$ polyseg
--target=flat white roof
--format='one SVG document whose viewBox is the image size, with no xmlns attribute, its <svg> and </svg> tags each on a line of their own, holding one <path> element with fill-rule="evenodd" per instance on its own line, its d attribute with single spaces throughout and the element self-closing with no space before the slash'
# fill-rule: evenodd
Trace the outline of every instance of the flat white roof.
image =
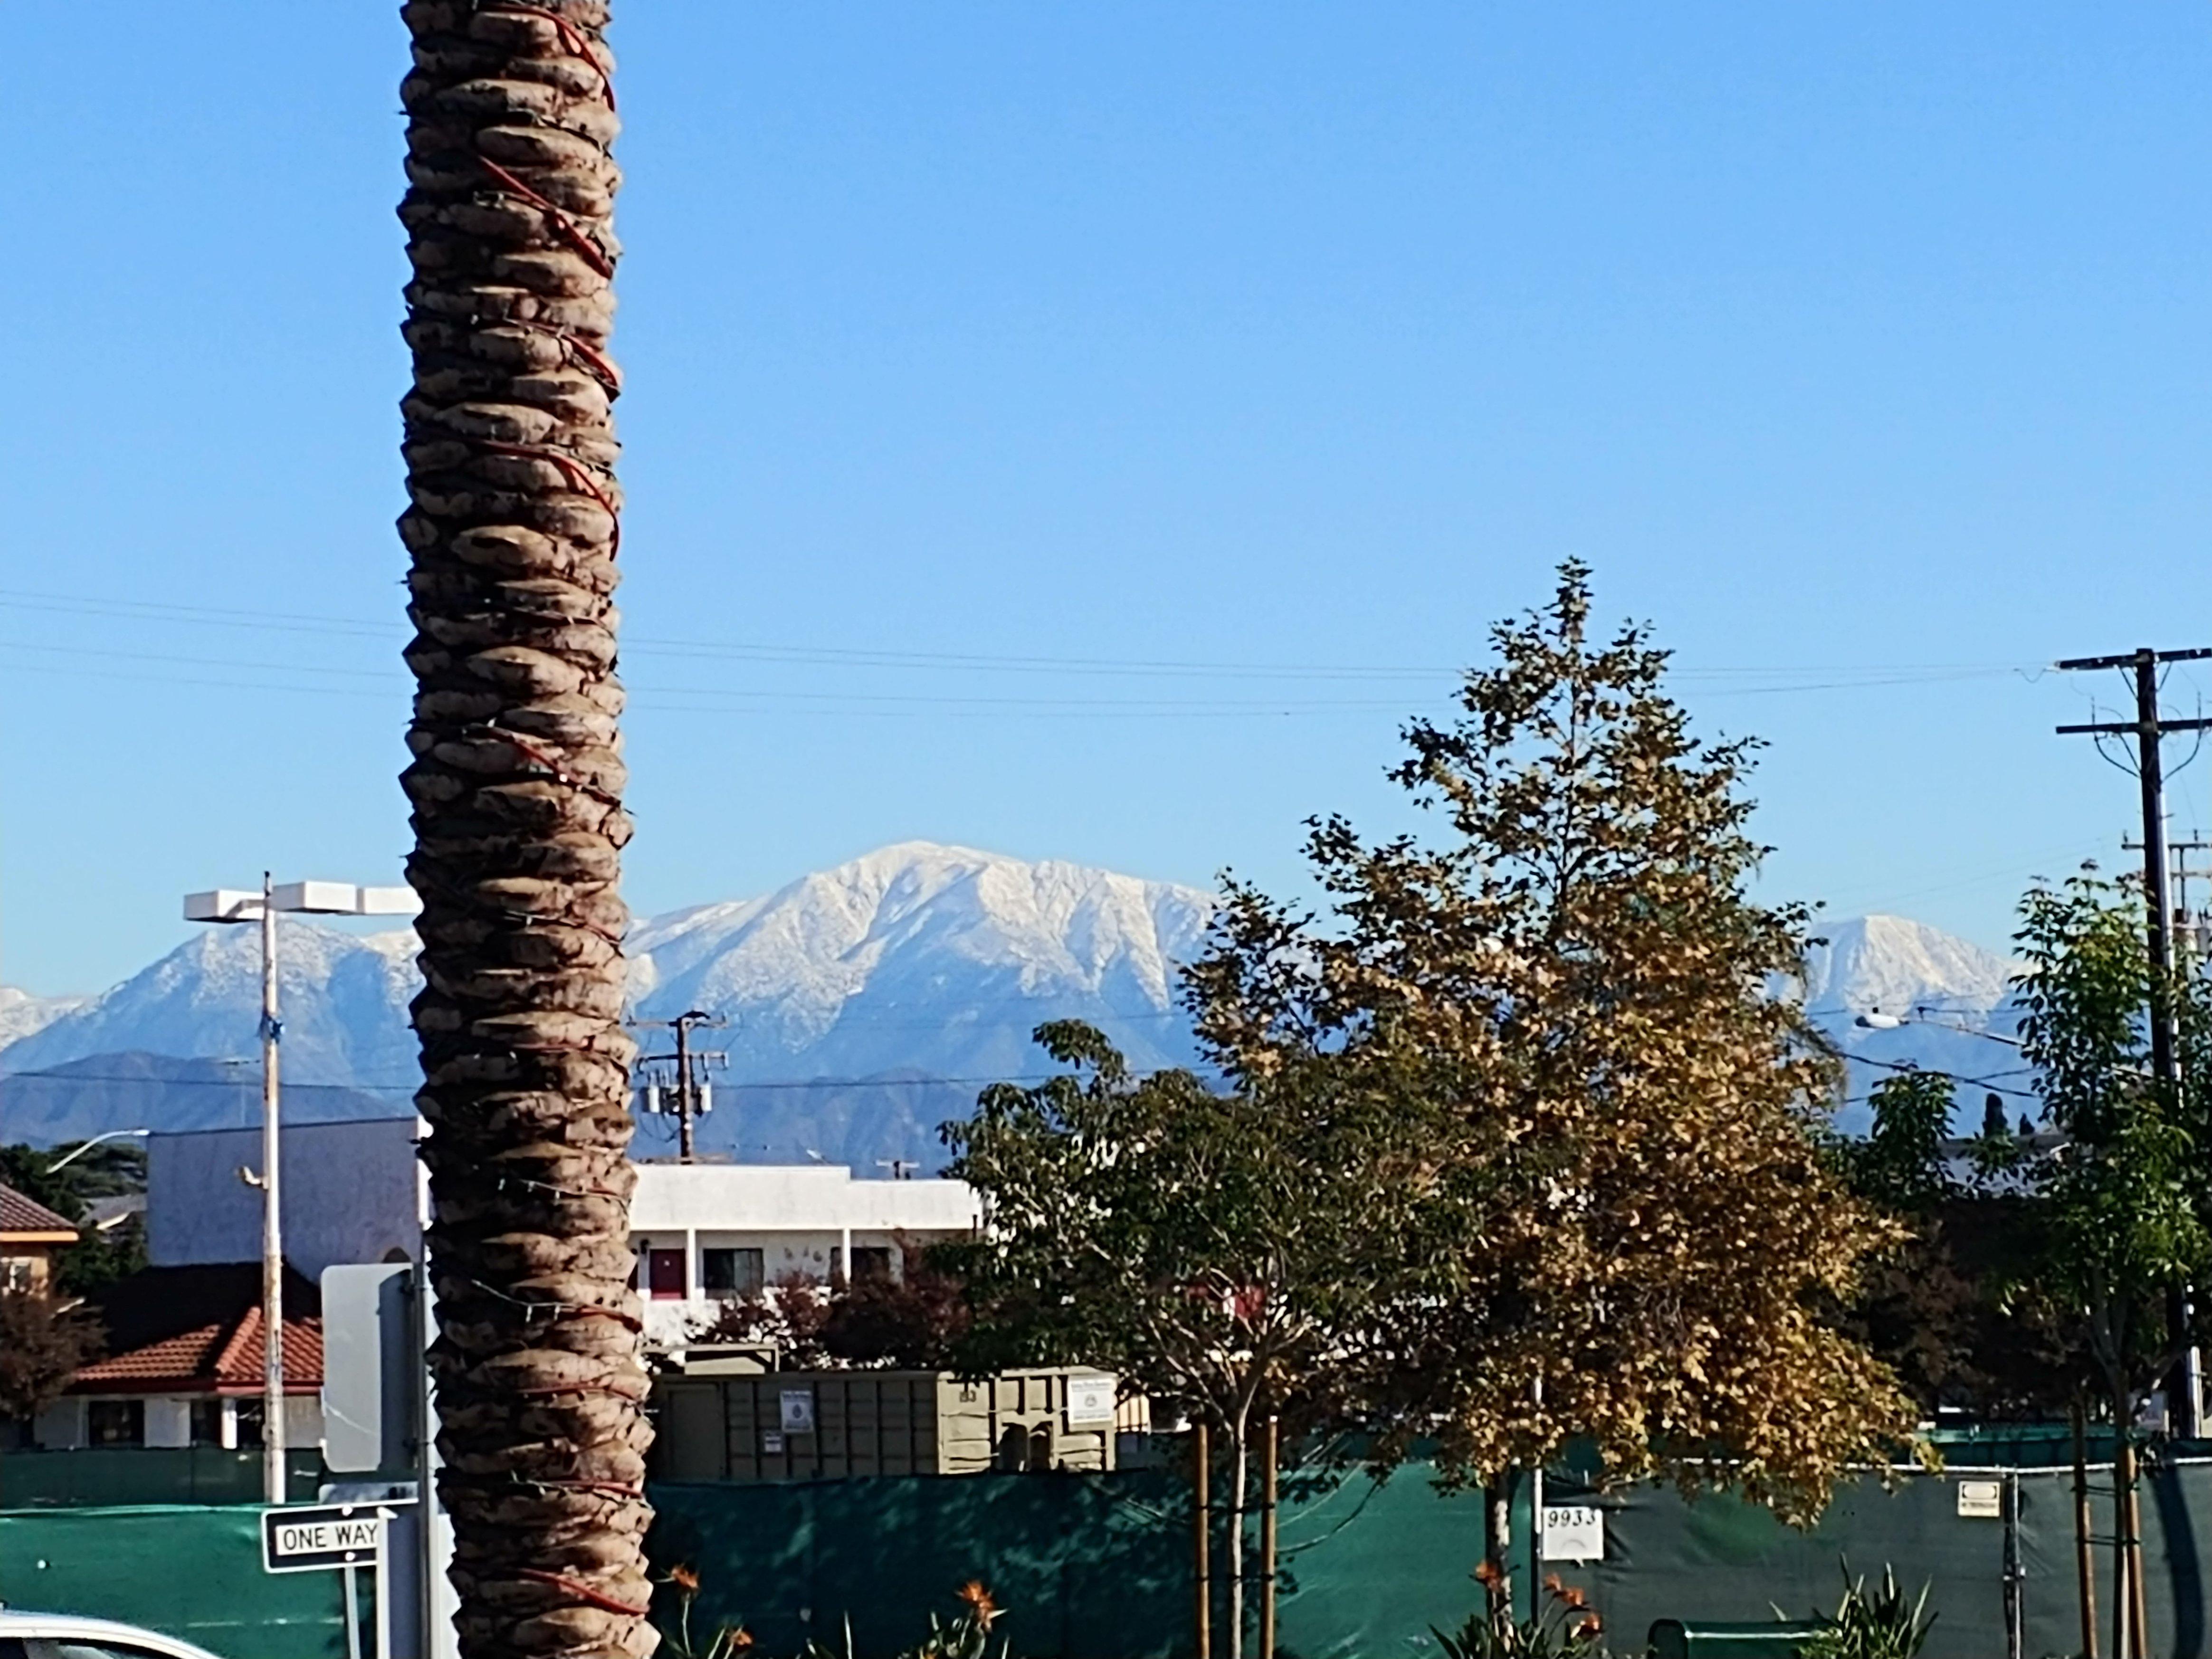
<svg viewBox="0 0 2212 1659">
<path fill-rule="evenodd" d="M 939 1234 L 970 1230 L 980 1222 L 981 1206 L 974 1191 L 963 1182 L 943 1179 L 854 1180 L 848 1167 L 829 1165 L 672 1164 L 640 1164 L 629 1224 L 634 1232 L 871 1231 Z"/>
</svg>

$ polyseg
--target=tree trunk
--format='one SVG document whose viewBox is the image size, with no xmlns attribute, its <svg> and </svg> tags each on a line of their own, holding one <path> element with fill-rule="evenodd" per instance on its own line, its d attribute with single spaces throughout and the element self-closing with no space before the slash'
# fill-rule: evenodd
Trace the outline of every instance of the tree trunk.
<svg viewBox="0 0 2212 1659">
<path fill-rule="evenodd" d="M 441 1332 L 430 1353 L 441 1425 L 439 1492 L 453 1518 L 461 1651 L 471 1658 L 642 1656 L 654 1647 L 642 1550 L 646 1382 L 628 1237 L 629 1040 L 623 1035 L 619 850 L 627 840 L 614 670 L 617 514 L 611 362 L 614 105 L 603 0 L 418 0 L 404 7 L 415 64 L 404 85 L 410 183 L 402 210 L 414 276 L 405 295 L 415 384 L 403 407 L 410 507 L 400 519 L 416 635 L 406 654 L 418 683 L 404 784 L 412 805 L 424 989 L 412 1006 L 422 1051 L 434 1218 L 428 1245 Z"/>
<path fill-rule="evenodd" d="M 1244 1612 L 1246 1567 L 1245 1522 L 1249 1476 L 1249 1404 L 1240 1407 L 1231 1425 L 1233 1441 L 1231 1486 L 1228 1507 L 1229 1572 L 1228 1636 L 1230 1659 L 1243 1659 L 1246 1652 Z"/>
</svg>

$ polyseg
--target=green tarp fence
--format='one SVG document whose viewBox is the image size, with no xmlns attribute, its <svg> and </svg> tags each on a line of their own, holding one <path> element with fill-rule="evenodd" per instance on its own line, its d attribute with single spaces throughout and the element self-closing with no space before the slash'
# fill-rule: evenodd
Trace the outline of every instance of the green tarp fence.
<svg viewBox="0 0 2212 1659">
<path fill-rule="evenodd" d="M 664 1485 L 653 1489 L 659 1517 L 649 1546 L 659 1565 L 690 1565 L 702 1579 L 694 1630 L 702 1640 L 720 1620 L 741 1620 L 767 1653 L 796 1653 L 810 1638 L 842 1654 L 848 1622 L 858 1655 L 889 1655 L 918 1644 L 932 1610 L 950 1617 L 958 1585 L 980 1579 L 1007 1614 L 1000 1627 L 1018 1654 L 1058 1659 L 1148 1659 L 1191 1651 L 1193 1544 L 1188 1486 L 1170 1474 L 880 1478 L 765 1485 Z M 1358 1476 L 1302 1482 L 1280 1514 L 1279 1644 L 1284 1654 L 1354 1656 L 1433 1651 L 1430 1625 L 1456 1628 L 1480 1598 L 1470 1575 L 1482 1552 L 1482 1502 L 1474 1495 L 1440 1496 L 1419 1469 L 1407 1469 L 1379 1487 Z M 1226 1628 L 1226 1584 L 1217 1581 L 1216 1629 Z M 1256 1619 L 1257 1583 L 1252 1584 L 1247 1613 Z"/>
<path fill-rule="evenodd" d="M 1725 1498 L 1686 1504 L 1670 1492 L 1646 1486 L 1602 1495 L 1551 1480 L 1546 1503 L 1590 1503 L 1606 1515 L 1606 1559 L 1584 1565 L 1550 1564 L 1565 1579 L 1587 1589 L 1620 1646 L 1634 1647 L 1656 1618 L 1729 1621 L 1832 1611 L 1843 1590 L 1844 1568 L 1875 1586 L 1888 1565 L 1909 1595 L 1926 1585 L 1936 1620 L 1926 1659 L 1987 1659 L 2008 1652 L 2004 1580 L 2006 1521 L 1960 1511 L 1962 1483 L 2017 1480 L 2021 1651 L 2029 1659 L 2082 1650 L 2070 1469 L 1952 1467 L 1941 1476 L 1903 1475 L 1888 1491 L 1871 1477 L 1844 1485 L 1816 1528 L 1793 1532 L 1765 1510 Z M 2205 1578 L 2208 1522 L 2212 1522 L 2212 1465 L 2190 1459 L 2147 1472 L 2142 1495 L 2150 1650 L 2164 1659 L 2204 1659 L 2212 1650 L 2208 1637 Z M 2102 1652 L 2112 1653 L 2113 1514 L 2108 1467 L 2091 1474 L 2091 1532 Z"/>
<path fill-rule="evenodd" d="M 185 1638 L 228 1659 L 336 1659 L 345 1653 L 339 1573 L 325 1571 L 269 1575 L 261 1567 L 258 1506 L 151 1505 L 129 1508 L 67 1509 L 0 1514 L 0 1601 L 21 1607 L 117 1619 Z"/>
<path fill-rule="evenodd" d="M 1115 1474 L 874 1478 L 787 1484 L 657 1486 L 652 1553 L 660 1571 L 682 1563 L 700 1573 L 699 1635 L 721 1618 L 741 1619 L 766 1654 L 795 1654 L 810 1639 L 842 1654 L 848 1622 L 860 1659 L 913 1648 L 966 1580 L 982 1580 L 1009 1613 L 1001 1630 L 1028 1659 L 1162 1659 L 1191 1651 L 1191 1546 L 1188 1487 L 1172 1472 Z M 1662 1488 L 1591 1494 L 1556 1476 L 1546 1484 L 1547 1504 L 1590 1503 L 1605 1513 L 1604 1559 L 1547 1565 L 1590 1595 L 1615 1652 L 1637 1653 L 1654 1619 L 1756 1620 L 1832 1607 L 1841 1588 L 1840 1561 L 1875 1580 L 1889 1563 L 1911 1592 L 1926 1582 L 1937 1620 L 1928 1659 L 1994 1659 L 2005 1653 L 2005 1521 L 1960 1513 L 1960 1483 L 2008 1473 L 1954 1468 L 1948 1474 L 1850 1482 L 1817 1528 L 1796 1534 L 1759 1510 L 1723 1497 L 1687 1504 Z M 333 1659 L 343 1651 L 337 1574 L 264 1575 L 255 1508 L 175 1505 L 0 1513 L 0 1601 L 118 1618 L 185 1636 L 230 1659 Z M 1433 1655 L 1430 1626 L 1455 1627 L 1480 1599 L 1468 1573 L 1481 1552 L 1481 1504 L 1471 1495 L 1441 1495 L 1418 1467 L 1377 1487 L 1359 1476 L 1294 1479 L 1281 1518 L 1280 1652 L 1303 1659 Z M 2205 1588 L 2212 1464 L 2191 1461 L 2152 1471 L 2142 1498 L 2153 1651 L 2165 1659 L 2212 1659 Z M 2031 1467 L 2016 1469 L 2023 1655 L 2037 1659 L 2080 1650 L 2069 1474 Z M 2110 1550 L 2098 1547 L 2098 1598 L 2108 1654 L 2113 1589 Z M 2094 1492 L 2092 1529 L 2103 1540 L 2113 1531 L 2108 1487 Z M 1225 1598 L 1217 1595 L 1217 1652 L 1225 1652 Z M 1531 1533 L 1525 1497 L 1514 1516 L 1516 1540 Z"/>
<path fill-rule="evenodd" d="M 134 1448 L 0 1451 L 0 1510 L 65 1506 L 112 1507 L 157 1504 L 234 1504 L 258 1503 L 263 1491 L 264 1465 L 260 1450 L 227 1450 L 213 1447 L 160 1449 Z M 318 1451 L 290 1453 L 287 1469 L 289 1501 L 311 1504 L 326 1474 Z"/>
</svg>

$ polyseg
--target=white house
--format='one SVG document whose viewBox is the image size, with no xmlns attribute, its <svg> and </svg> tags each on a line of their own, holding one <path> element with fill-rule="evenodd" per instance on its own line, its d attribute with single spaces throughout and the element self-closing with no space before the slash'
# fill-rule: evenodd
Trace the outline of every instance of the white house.
<svg viewBox="0 0 2212 1659">
<path fill-rule="evenodd" d="M 951 1180 L 855 1180 L 845 1166 L 645 1164 L 640 1166 L 630 1218 L 650 1344 L 674 1347 L 713 1316 L 719 1305 L 793 1275 L 818 1279 L 898 1271 L 900 1242 L 921 1244 L 972 1232 L 981 1224 L 981 1203 L 967 1183 Z"/>
<path fill-rule="evenodd" d="M 923 1243 L 972 1231 L 980 1223 L 981 1204 L 966 1183 L 942 1179 L 856 1180 L 845 1166 L 641 1163 L 630 1220 L 650 1344 L 677 1346 L 723 1302 L 798 1273 L 821 1280 L 898 1269 L 898 1241 Z M 283 1132 L 284 1256 L 312 1280 L 332 1264 L 419 1258 L 428 1210 L 427 1181 L 416 1154 L 425 1127 L 413 1116 L 387 1120 L 287 1126 Z M 260 1164 L 259 1130 L 252 1127 L 152 1136 L 147 1224 L 150 1264 L 162 1268 L 257 1261 L 260 1246 L 260 1195 L 237 1172 Z"/>
</svg>

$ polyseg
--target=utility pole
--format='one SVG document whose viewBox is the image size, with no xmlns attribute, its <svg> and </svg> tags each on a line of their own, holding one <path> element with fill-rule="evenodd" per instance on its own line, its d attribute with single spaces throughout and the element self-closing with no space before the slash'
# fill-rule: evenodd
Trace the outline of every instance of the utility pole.
<svg viewBox="0 0 2212 1659">
<path fill-rule="evenodd" d="M 672 1061 L 675 1066 L 679 1161 L 687 1164 L 695 1161 L 695 1120 L 706 1109 L 711 1090 L 699 1074 L 708 1066 L 727 1062 L 726 1051 L 692 1049 L 690 1036 L 694 1029 L 721 1029 L 727 1024 L 726 1017 L 694 1009 L 666 1020 L 635 1020 L 632 1025 L 641 1029 L 663 1029 L 673 1031 L 674 1053 L 641 1057 L 640 1066 Z"/>
<path fill-rule="evenodd" d="M 2170 732 L 2212 731 L 2212 720 L 2162 720 L 2158 704 L 2159 670 L 2167 663 L 2212 659 L 2212 647 L 2160 652 L 2144 647 L 2130 653 L 2062 661 L 2055 665 L 2063 672 L 2130 670 L 2137 716 L 2133 722 L 2098 722 L 2059 726 L 2059 735 L 2123 736 L 2135 738 L 2142 811 L 2148 951 L 2153 971 L 2154 993 L 2150 1015 L 2153 1075 L 2169 1101 L 2179 1098 L 2174 1014 L 2166 991 L 2174 963 L 2161 744 Z M 2201 1356 L 2192 1345 L 2183 1360 L 2175 1426 L 2185 1438 L 2196 1438 L 2202 1429 Z M 2177 1338 L 2185 1334 L 2189 1320 L 2188 1290 L 2177 1286 L 2169 1297 L 2169 1324 Z"/>
<path fill-rule="evenodd" d="M 288 1498 L 283 1294 L 283 1268 L 281 1200 L 280 1050 L 276 915 L 271 873 L 264 871 L 260 907 L 263 1138 L 261 1182 L 263 1194 L 262 1273 L 263 1291 L 264 1502 L 281 1506 Z"/>
</svg>

